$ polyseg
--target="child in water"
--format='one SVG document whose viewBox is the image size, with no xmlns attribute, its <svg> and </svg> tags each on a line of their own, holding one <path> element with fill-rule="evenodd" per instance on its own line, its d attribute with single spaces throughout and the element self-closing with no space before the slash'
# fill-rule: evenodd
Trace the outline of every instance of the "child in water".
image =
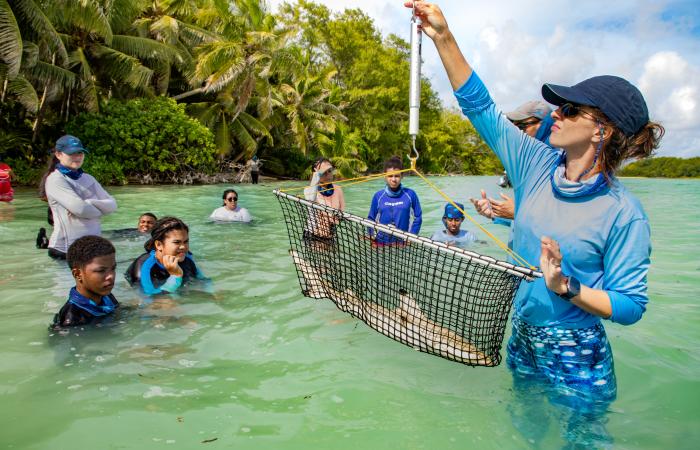
<svg viewBox="0 0 700 450">
<path fill-rule="evenodd" d="M 455 203 L 460 209 L 457 208 L 448 202 L 445 207 L 444 213 L 442 221 L 446 229 L 437 230 L 431 237 L 432 240 L 445 243 L 448 245 L 454 245 L 458 247 L 465 248 L 477 240 L 475 235 L 469 231 L 460 229 L 465 217 L 460 210 L 464 211 L 464 206 L 460 203 Z"/>
<path fill-rule="evenodd" d="M 54 317 L 51 329 L 55 330 L 67 327 L 85 325 L 100 322 L 107 316 L 111 315 L 120 304 L 111 293 L 115 282 L 116 263 L 114 246 L 107 240 L 101 237 L 89 235 L 77 239 L 68 249 L 66 258 L 76 283 L 70 291 L 67 302 Z"/>
<path fill-rule="evenodd" d="M 385 162 L 384 167 L 386 184 L 385 188 L 375 193 L 371 203 L 368 219 L 384 225 L 392 225 L 401 230 L 415 234 L 419 233 L 422 222 L 422 211 L 417 194 L 411 189 L 402 186 L 402 173 L 394 173 L 403 169 L 402 160 L 397 156 L 393 156 Z M 375 245 L 403 244 L 403 240 L 382 232 L 375 233 L 370 229 L 370 234 L 374 239 Z M 411 214 L 414 218 L 411 224 Z"/>
<path fill-rule="evenodd" d="M 147 295 L 151 295 L 163 293 L 172 293 L 191 280 L 196 279 L 206 280 L 205 276 L 199 271 L 189 250 L 189 228 L 184 222 L 174 217 L 165 217 L 157 221 L 151 232 L 151 237 L 144 245 L 146 252 L 133 261 L 125 273 L 126 280 L 133 286 L 138 284 Z"/>
</svg>

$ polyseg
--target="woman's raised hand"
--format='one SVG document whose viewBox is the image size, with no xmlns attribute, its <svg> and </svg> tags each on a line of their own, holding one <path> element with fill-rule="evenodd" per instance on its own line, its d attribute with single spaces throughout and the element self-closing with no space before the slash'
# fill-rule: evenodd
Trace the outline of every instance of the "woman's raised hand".
<svg viewBox="0 0 700 450">
<path fill-rule="evenodd" d="M 566 278 L 562 273 L 561 264 L 563 259 L 558 242 L 544 235 L 541 239 L 541 248 L 540 267 L 544 276 L 547 288 L 553 291 L 557 294 L 562 294 L 568 291 Z"/>
<path fill-rule="evenodd" d="M 445 18 L 442 12 L 438 6 L 434 4 L 422 1 L 405 1 L 404 5 L 408 8 L 414 8 L 416 16 L 417 16 L 422 20 L 421 30 L 433 40 L 448 31 L 448 26 Z"/>
<path fill-rule="evenodd" d="M 178 257 L 173 255 L 163 255 L 162 260 L 163 265 L 171 276 L 183 277 L 183 272 L 181 267 L 179 266 Z"/>
</svg>

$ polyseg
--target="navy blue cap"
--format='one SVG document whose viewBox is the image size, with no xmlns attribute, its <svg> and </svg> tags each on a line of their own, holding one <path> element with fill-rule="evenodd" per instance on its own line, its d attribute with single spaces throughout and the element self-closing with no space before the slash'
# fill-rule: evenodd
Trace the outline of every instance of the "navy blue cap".
<svg viewBox="0 0 700 450">
<path fill-rule="evenodd" d="M 443 218 L 462 219 L 466 216 L 458 209 L 450 203 L 446 204 Z M 464 210 L 464 205 L 460 203 L 454 203 L 462 210 Z"/>
<path fill-rule="evenodd" d="M 542 85 L 542 94 L 545 100 L 552 104 L 559 106 L 566 103 L 591 106 L 599 108 L 610 120 L 628 136 L 634 135 L 646 125 L 649 121 L 648 109 L 645 101 L 640 91 L 633 85 L 623 78 L 607 75 L 590 78 L 570 87 L 548 84 Z"/>
<path fill-rule="evenodd" d="M 78 152 L 82 152 L 87 153 L 87 149 L 83 146 L 82 142 L 77 137 L 70 135 L 64 135 L 57 140 L 55 145 L 55 149 L 64 153 L 69 154 L 73 154 Z"/>
</svg>

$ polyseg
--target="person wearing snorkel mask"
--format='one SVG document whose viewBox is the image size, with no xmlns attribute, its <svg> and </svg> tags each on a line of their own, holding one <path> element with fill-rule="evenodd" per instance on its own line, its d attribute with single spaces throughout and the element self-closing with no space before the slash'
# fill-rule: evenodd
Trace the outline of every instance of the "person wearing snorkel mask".
<svg viewBox="0 0 700 450">
<path fill-rule="evenodd" d="M 437 230 L 431 237 L 432 240 L 445 243 L 449 246 L 453 245 L 462 248 L 467 248 L 477 240 L 476 236 L 469 231 L 460 229 L 465 217 L 463 213 L 464 207 L 461 203 L 455 203 L 460 209 L 449 203 L 446 203 L 442 221 L 445 227 L 444 229 Z"/>
</svg>

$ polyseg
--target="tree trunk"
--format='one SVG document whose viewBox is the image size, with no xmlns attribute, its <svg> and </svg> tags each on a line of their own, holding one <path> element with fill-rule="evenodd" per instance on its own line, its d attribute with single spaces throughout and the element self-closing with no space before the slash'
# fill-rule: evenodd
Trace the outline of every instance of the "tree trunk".
<svg viewBox="0 0 700 450">
<path fill-rule="evenodd" d="M 202 93 L 205 91 L 204 87 L 201 87 L 196 89 L 182 93 L 172 97 L 171 98 L 177 101 L 188 97 L 197 94 Z"/>
</svg>

